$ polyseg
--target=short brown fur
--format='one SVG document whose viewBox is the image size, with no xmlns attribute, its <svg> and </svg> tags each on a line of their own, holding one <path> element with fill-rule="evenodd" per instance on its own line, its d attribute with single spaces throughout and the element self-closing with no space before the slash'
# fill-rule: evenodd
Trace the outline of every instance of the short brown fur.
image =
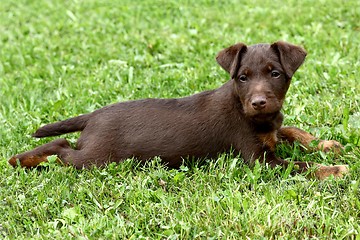
<svg viewBox="0 0 360 240">
<path fill-rule="evenodd" d="M 231 76 L 230 80 L 217 89 L 178 99 L 148 99 L 118 103 L 103 108 L 90 113 L 41 127 L 33 136 L 38 137 L 54 136 L 69 132 L 82 131 L 75 149 L 71 148 L 66 139 L 59 139 L 43 145 L 32 150 L 12 157 L 8 162 L 15 167 L 19 161 L 21 167 L 33 167 L 46 160 L 48 155 L 57 155 L 62 162 L 80 168 L 95 166 L 103 166 L 111 162 L 120 162 L 125 159 L 134 157 L 142 161 L 146 161 L 156 156 L 160 157 L 164 163 L 171 167 L 179 167 L 184 158 L 190 157 L 194 159 L 213 158 L 223 152 L 234 150 L 236 154 L 240 154 L 250 164 L 257 159 L 274 167 L 278 165 L 285 167 L 290 163 L 275 156 L 274 150 L 278 139 L 290 142 L 298 141 L 308 147 L 315 137 L 299 129 L 291 127 L 282 127 L 283 116 L 280 111 L 293 75 L 307 55 L 303 48 L 281 41 L 270 44 L 260 44 L 249 46 L 239 43 L 222 50 L 217 57 L 217 61 Z M 346 166 L 334 166 L 328 167 L 313 163 L 296 161 L 300 173 L 312 166 L 318 166 L 315 176 L 320 179 L 330 176 L 341 177 L 348 171 Z M 338 149 L 342 146 L 337 142 L 320 140 L 318 148 L 327 151 L 332 148 Z"/>
</svg>

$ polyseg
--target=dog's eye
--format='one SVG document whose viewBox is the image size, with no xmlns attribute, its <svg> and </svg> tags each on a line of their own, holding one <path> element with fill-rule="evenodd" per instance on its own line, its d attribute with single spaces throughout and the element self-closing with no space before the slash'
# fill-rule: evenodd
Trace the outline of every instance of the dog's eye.
<svg viewBox="0 0 360 240">
<path fill-rule="evenodd" d="M 240 75 L 239 80 L 242 82 L 246 82 L 247 80 L 247 76 L 245 75 Z"/>
<path fill-rule="evenodd" d="M 275 78 L 279 78 L 281 74 L 280 73 L 279 71 L 275 70 L 274 69 L 271 73 L 271 77 Z"/>
</svg>

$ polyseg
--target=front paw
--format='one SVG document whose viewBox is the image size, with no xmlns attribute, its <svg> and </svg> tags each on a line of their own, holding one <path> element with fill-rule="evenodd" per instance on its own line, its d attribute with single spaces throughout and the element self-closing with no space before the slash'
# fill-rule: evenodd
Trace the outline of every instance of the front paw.
<svg viewBox="0 0 360 240">
<path fill-rule="evenodd" d="M 316 179 L 323 180 L 328 177 L 333 176 L 336 178 L 341 178 L 345 175 L 349 173 L 349 170 L 348 165 L 341 165 L 329 166 L 325 166 L 318 164 L 318 168 L 315 172 Z"/>
<path fill-rule="evenodd" d="M 339 154 L 343 151 L 344 147 L 338 142 L 334 140 L 321 140 L 318 145 L 317 148 L 319 150 L 325 152 L 329 152 L 331 151 L 335 153 L 335 154 Z"/>
</svg>

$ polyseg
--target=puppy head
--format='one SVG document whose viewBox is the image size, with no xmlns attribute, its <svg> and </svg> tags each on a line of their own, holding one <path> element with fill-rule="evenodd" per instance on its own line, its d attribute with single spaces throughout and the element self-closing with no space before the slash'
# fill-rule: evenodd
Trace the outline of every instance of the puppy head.
<svg viewBox="0 0 360 240">
<path fill-rule="evenodd" d="M 234 92 L 241 102 L 245 115 L 250 118 L 259 122 L 268 121 L 274 118 L 280 111 L 292 77 L 295 72 L 305 60 L 306 54 L 305 49 L 285 42 L 279 41 L 272 44 L 260 44 L 247 46 L 241 42 L 220 51 L 216 58 L 217 61 L 222 68 L 230 73 L 231 78 L 234 83 Z"/>
</svg>

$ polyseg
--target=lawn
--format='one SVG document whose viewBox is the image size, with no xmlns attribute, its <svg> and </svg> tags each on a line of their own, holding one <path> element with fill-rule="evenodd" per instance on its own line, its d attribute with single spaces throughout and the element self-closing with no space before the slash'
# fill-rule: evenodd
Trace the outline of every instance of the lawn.
<svg viewBox="0 0 360 240">
<path fill-rule="evenodd" d="M 2 175 L 0 182 L 0 239 L 9 239 L 243 239 L 311 238 L 326 239 L 360 239 L 360 2 L 356 0 L 303 1 L 257 0 L 253 1 L 171 0 L 164 1 L 148 0 L 95 1 L 1 0 L 0 7 L 0 168 Z M 349 164 L 351 173 L 344 178 L 320 181 L 291 173 L 290 169 L 271 169 L 259 164 L 251 168 L 244 163 L 240 156 L 222 155 L 202 165 L 187 163 L 177 170 L 165 168 L 157 158 L 142 167 L 130 159 L 121 164 L 112 164 L 102 169 L 81 170 L 52 164 L 43 169 L 25 170 L 8 166 L 7 159 L 11 156 L 49 141 L 54 138 L 35 140 L 30 135 L 41 125 L 89 112 L 114 102 L 146 98 L 165 98 L 180 97 L 219 87 L 230 78 L 217 64 L 215 58 L 218 51 L 237 42 L 252 44 L 262 42 L 273 42 L 280 39 L 302 46 L 309 52 L 306 61 L 294 76 L 284 105 L 285 125 L 297 126 L 322 138 L 338 140 L 346 147 L 342 156 L 318 152 L 306 153 L 298 146 L 278 146 L 278 155 L 289 160 L 298 159 L 326 164 Z M 80 134 L 65 135 L 73 144 Z"/>
</svg>

